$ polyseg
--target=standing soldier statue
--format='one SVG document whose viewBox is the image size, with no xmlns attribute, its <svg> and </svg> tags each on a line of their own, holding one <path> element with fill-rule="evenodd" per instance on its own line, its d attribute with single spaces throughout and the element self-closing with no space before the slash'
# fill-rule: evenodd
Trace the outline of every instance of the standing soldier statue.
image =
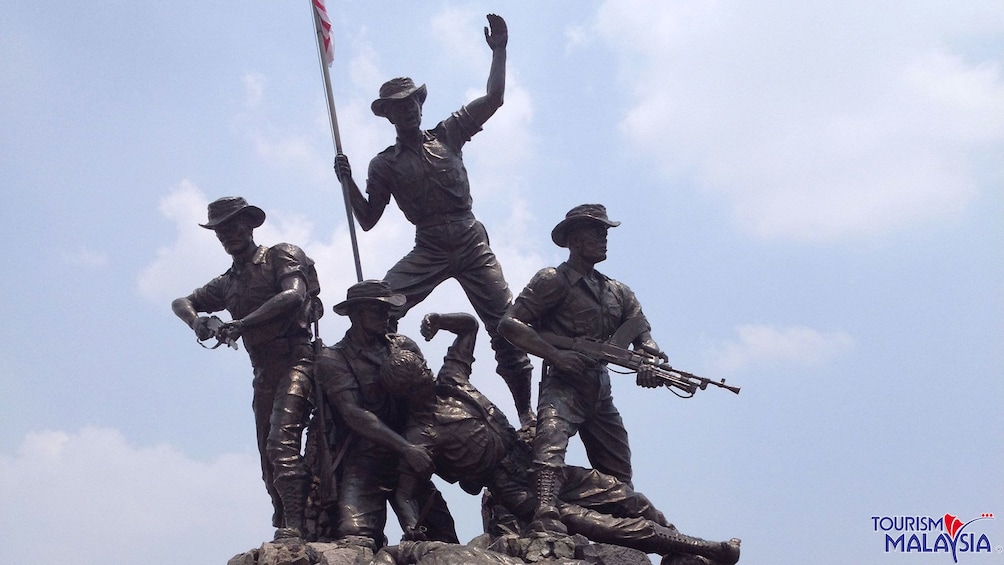
<svg viewBox="0 0 1004 565">
<path fill-rule="evenodd" d="M 267 248 L 253 241 L 253 230 L 264 222 L 266 213 L 239 197 L 225 197 L 208 204 L 208 223 L 199 225 L 215 232 L 224 249 L 234 259 L 231 268 L 185 297 L 176 299 L 172 304 L 173 311 L 203 340 L 213 337 L 236 348 L 235 340 L 242 339 L 254 369 L 253 404 L 263 478 L 274 507 L 273 526 L 278 527 L 275 539 L 303 537 L 304 513 L 310 474 L 300 452 L 302 433 L 309 416 L 313 360 L 310 325 L 322 314 L 313 263 L 299 247 L 284 242 Z M 200 316 L 198 312 L 211 313 L 227 309 L 233 320 L 222 324 L 217 317 Z"/>
<path fill-rule="evenodd" d="M 500 330 L 513 344 L 545 360 L 539 395 L 536 433 L 533 443 L 538 509 L 534 526 L 543 533 L 564 534 L 565 528 L 558 518 L 556 506 L 569 438 L 579 433 L 591 467 L 632 486 L 631 454 L 626 430 L 612 397 L 610 377 L 605 366 L 575 351 L 557 348 L 546 341 L 543 334 L 607 341 L 621 326 L 630 321 L 641 329 L 631 340 L 636 350 L 664 359 L 665 355 L 651 338 L 650 327 L 634 294 L 627 286 L 596 271 L 594 266 L 606 259 L 608 229 L 620 224 L 608 219 L 605 207 L 596 203 L 574 207 L 552 231 L 552 241 L 570 252 L 568 260 L 557 267 L 539 270 L 518 297 L 500 325 Z M 661 385 L 650 365 L 638 371 L 638 384 L 647 388 Z"/>
<path fill-rule="evenodd" d="M 504 102 L 506 47 L 508 36 L 505 20 L 494 14 L 489 14 L 485 37 L 493 56 L 485 95 L 471 102 L 429 130 L 421 130 L 422 107 L 427 95 L 426 85 L 416 86 L 411 78 L 395 78 L 384 83 L 371 107 L 374 114 L 388 119 L 396 129 L 397 141 L 369 162 L 365 197 L 352 178 L 348 159 L 343 153 L 336 157 L 336 172 L 348 191 L 352 209 L 363 230 L 369 230 L 378 222 L 392 196 L 408 220 L 416 226 L 415 248 L 387 272 L 384 278 L 395 292 L 405 295 L 406 302 L 392 311 L 394 322 L 424 299 L 441 283 L 452 277 L 459 282 L 490 335 L 497 362 L 497 371 L 510 388 L 522 426 L 532 426 L 534 417 L 530 404 L 531 365 L 526 354 L 514 347 L 496 331 L 498 324 L 511 302 L 512 296 L 483 225 L 474 217 L 468 175 L 463 163 L 461 149 Z"/>
</svg>

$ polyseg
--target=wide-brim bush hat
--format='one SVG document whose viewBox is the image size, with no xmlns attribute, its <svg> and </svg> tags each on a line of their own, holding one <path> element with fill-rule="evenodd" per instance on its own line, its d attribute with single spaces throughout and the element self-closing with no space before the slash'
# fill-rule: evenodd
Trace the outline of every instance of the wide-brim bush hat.
<svg viewBox="0 0 1004 565">
<path fill-rule="evenodd" d="M 255 206 L 248 204 L 246 200 L 242 197 L 229 196 L 220 198 L 216 200 L 208 205 L 208 220 L 206 224 L 198 224 L 202 227 L 208 229 L 215 229 L 230 220 L 240 215 L 247 215 L 251 220 L 251 227 L 255 228 L 260 226 L 264 223 L 266 216 L 263 210 Z"/>
<path fill-rule="evenodd" d="M 565 218 L 554 227 L 551 233 L 552 241 L 560 247 L 567 247 L 567 234 L 571 226 L 584 222 L 593 222 L 601 224 L 609 228 L 620 226 L 620 221 L 613 221 L 608 218 L 605 206 L 601 204 L 583 204 L 573 208 L 566 214 Z"/>
<path fill-rule="evenodd" d="M 393 292 L 389 284 L 382 280 L 365 280 L 354 284 L 348 288 L 345 300 L 333 306 L 333 311 L 340 315 L 347 315 L 352 306 L 366 302 L 386 303 L 394 307 L 405 305 L 406 297 L 402 294 Z"/>
<path fill-rule="evenodd" d="M 426 85 L 416 86 L 413 80 L 407 77 L 397 77 L 386 82 L 380 87 L 379 98 L 371 102 L 371 110 L 377 116 L 382 117 L 386 117 L 385 106 L 389 103 L 403 100 L 413 95 L 418 96 L 420 104 L 424 104 L 427 94 L 427 90 Z"/>
</svg>

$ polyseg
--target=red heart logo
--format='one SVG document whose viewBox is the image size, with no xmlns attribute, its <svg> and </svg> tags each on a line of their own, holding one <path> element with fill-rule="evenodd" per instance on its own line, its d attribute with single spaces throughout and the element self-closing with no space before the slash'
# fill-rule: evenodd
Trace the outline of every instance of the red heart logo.
<svg viewBox="0 0 1004 565">
<path fill-rule="evenodd" d="M 944 517 L 944 525 L 948 532 L 950 536 L 954 539 L 957 533 L 964 524 L 955 516 L 947 513 Z"/>
</svg>

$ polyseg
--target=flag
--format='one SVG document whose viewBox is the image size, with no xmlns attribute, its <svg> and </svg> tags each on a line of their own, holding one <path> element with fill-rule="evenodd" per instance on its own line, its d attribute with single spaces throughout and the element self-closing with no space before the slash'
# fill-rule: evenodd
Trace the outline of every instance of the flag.
<svg viewBox="0 0 1004 565">
<path fill-rule="evenodd" d="M 319 37 L 318 41 L 323 50 L 324 63 L 329 66 L 332 64 L 334 56 L 333 49 L 333 40 L 331 34 L 331 23 L 326 10 L 323 0 L 312 0 L 313 6 L 315 11 Z"/>
</svg>

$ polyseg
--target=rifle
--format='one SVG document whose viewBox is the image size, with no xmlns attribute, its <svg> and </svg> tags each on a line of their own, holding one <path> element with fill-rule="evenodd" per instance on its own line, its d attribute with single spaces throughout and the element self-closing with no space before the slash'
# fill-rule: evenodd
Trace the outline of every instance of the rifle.
<svg viewBox="0 0 1004 565">
<path fill-rule="evenodd" d="M 317 474 L 319 478 L 318 492 L 320 505 L 325 506 L 337 498 L 337 488 L 334 478 L 334 474 L 340 458 L 333 457 L 331 450 L 331 439 L 329 433 L 329 409 L 324 392 L 314 373 L 313 382 L 313 399 L 314 411 L 309 423 L 311 437 L 315 434 L 320 436 L 314 440 L 313 449 L 317 449 Z M 319 334 L 319 327 L 318 320 L 313 320 L 313 340 L 312 344 L 315 361 L 315 372 L 317 367 L 316 359 L 320 357 L 324 346 Z"/>
<path fill-rule="evenodd" d="M 613 342 L 626 333 L 621 326 L 611 343 L 585 337 L 573 338 L 540 331 L 541 338 L 557 348 L 575 351 L 599 363 L 610 364 L 637 371 L 650 366 L 654 375 L 661 380 L 663 385 L 682 398 L 688 398 L 694 395 L 697 390 L 704 390 L 710 385 L 728 390 L 736 394 L 740 393 L 740 387 L 727 385 L 724 378 L 716 381 L 674 368 L 654 355 L 642 351 L 629 349 Z M 680 389 L 684 394 L 679 393 L 672 389 Z M 629 321 L 625 326 L 633 322 Z"/>
<path fill-rule="evenodd" d="M 220 328 L 226 324 L 218 317 L 214 315 L 209 318 L 206 325 L 212 332 L 208 339 L 216 337 L 217 343 L 212 347 L 207 347 L 199 340 L 200 345 L 208 349 L 215 349 L 224 344 L 236 350 L 239 349 L 234 339 L 227 337 L 223 337 L 219 332 Z"/>
</svg>

